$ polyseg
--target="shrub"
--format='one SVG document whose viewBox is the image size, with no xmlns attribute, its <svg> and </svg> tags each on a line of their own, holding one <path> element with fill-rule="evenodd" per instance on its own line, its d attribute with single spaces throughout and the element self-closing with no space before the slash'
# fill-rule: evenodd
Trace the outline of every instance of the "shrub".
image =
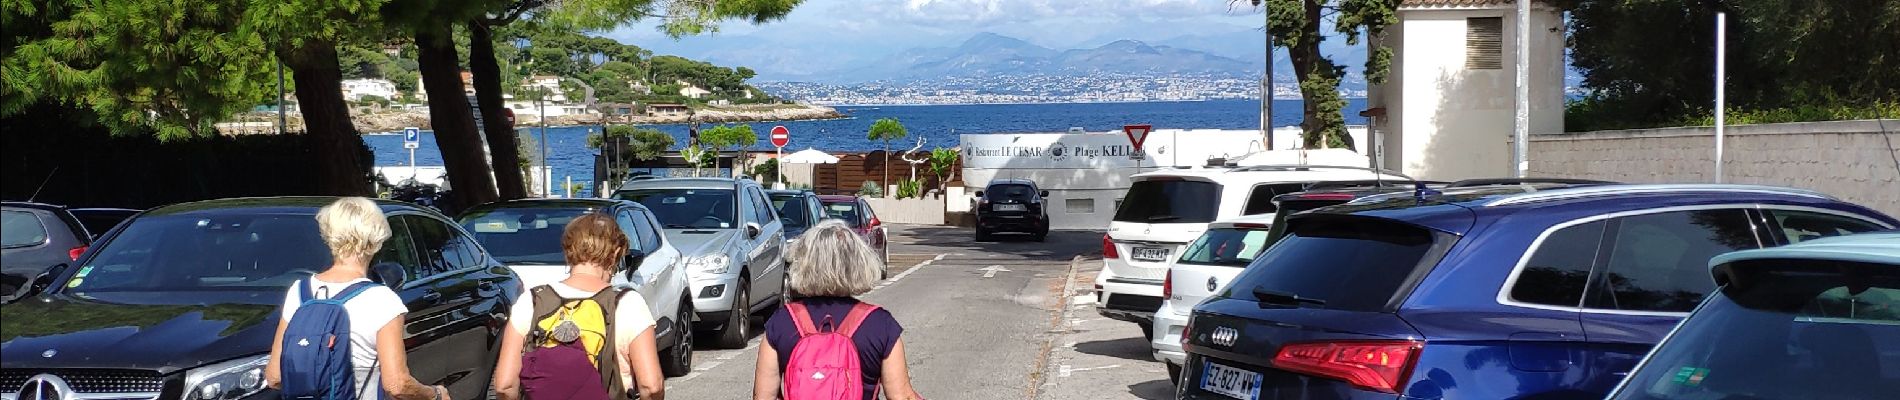
<svg viewBox="0 0 1900 400">
<path fill-rule="evenodd" d="M 914 179 L 906 179 L 899 182 L 896 191 L 896 199 L 917 198 L 921 198 L 920 194 L 922 186 L 922 181 Z"/>
<path fill-rule="evenodd" d="M 883 190 L 876 182 L 867 180 L 863 182 L 859 191 L 858 195 L 867 197 L 880 198 L 884 196 Z"/>
</svg>

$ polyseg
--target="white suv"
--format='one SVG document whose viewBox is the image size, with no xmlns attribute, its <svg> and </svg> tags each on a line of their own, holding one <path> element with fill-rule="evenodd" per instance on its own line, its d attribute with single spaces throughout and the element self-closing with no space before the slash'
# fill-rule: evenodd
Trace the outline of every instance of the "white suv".
<svg viewBox="0 0 1900 400">
<path fill-rule="evenodd" d="M 1207 297 L 1222 289 L 1243 270 L 1270 244 L 1270 228 L 1275 219 L 1274 213 L 1239 217 L 1213 222 L 1200 237 L 1187 245 L 1168 271 L 1164 282 L 1161 307 L 1155 312 L 1152 330 L 1155 334 L 1151 341 L 1155 359 L 1167 364 L 1171 382 L 1179 382 L 1179 372 L 1185 363 L 1185 354 L 1180 345 L 1180 339 L 1192 309 Z"/>
<path fill-rule="evenodd" d="M 1393 173 L 1378 173 L 1369 168 L 1313 165 L 1270 165 L 1230 168 L 1162 170 L 1135 175 L 1103 239 L 1105 266 L 1096 279 L 1098 312 L 1107 317 L 1140 324 L 1147 338 L 1153 340 L 1152 316 L 1162 303 L 1162 288 L 1169 266 L 1181 253 L 1185 244 L 1203 234 L 1209 222 L 1245 215 L 1273 214 L 1278 210 L 1272 200 L 1276 195 L 1304 191 L 1308 185 L 1323 182 L 1383 180 L 1410 181 L 1407 177 Z"/>
</svg>

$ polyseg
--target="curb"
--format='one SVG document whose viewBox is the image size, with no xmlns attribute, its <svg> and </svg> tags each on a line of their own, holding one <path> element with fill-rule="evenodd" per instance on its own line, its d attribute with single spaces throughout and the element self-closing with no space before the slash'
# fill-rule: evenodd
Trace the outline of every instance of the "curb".
<svg viewBox="0 0 1900 400">
<path fill-rule="evenodd" d="M 1069 332 L 1070 328 L 1067 323 L 1073 297 L 1075 276 L 1079 266 L 1085 259 L 1082 255 L 1076 255 L 1071 259 L 1067 272 L 1064 276 L 1064 282 L 1062 290 L 1058 297 L 1056 308 L 1052 314 L 1052 320 L 1048 332 L 1049 336 L 1041 346 L 1035 367 L 1029 378 L 1029 385 L 1026 391 L 1026 399 L 1035 400 L 1042 394 L 1040 390 L 1045 383 L 1050 372 L 1049 363 L 1055 342 L 1058 337 Z"/>
</svg>

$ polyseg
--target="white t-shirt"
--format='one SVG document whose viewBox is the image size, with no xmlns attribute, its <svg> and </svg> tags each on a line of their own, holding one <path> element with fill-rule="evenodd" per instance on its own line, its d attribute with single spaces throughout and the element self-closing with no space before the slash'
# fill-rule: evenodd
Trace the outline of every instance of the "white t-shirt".
<svg viewBox="0 0 1900 400">
<path fill-rule="evenodd" d="M 655 321 L 643 296 L 633 290 L 625 290 L 621 295 L 614 311 L 614 341 L 613 350 L 621 354 L 642 331 L 655 326 Z M 516 332 L 525 335 L 531 332 L 535 318 L 532 292 L 522 293 L 512 306 L 509 315 L 509 324 Z M 561 298 L 568 300 L 586 299 L 595 296 L 598 292 L 585 291 L 571 287 L 561 281 L 548 284 Z M 619 371 L 623 381 L 623 387 L 632 388 L 632 370 L 625 367 L 629 361 L 625 356 L 617 357 L 623 367 Z M 605 290 L 614 290 L 610 286 Z"/>
<path fill-rule="evenodd" d="M 343 305 L 350 319 L 351 341 L 351 358 L 356 385 L 363 387 L 357 398 L 362 399 L 374 399 L 381 398 L 380 372 L 372 370 L 377 358 L 377 333 L 392 320 L 406 313 L 406 306 L 395 292 L 386 286 L 375 283 Z M 326 282 L 312 278 L 293 285 L 287 290 L 281 318 L 288 323 L 300 307 L 302 284 L 315 281 L 317 285 L 311 290 L 315 298 L 327 298 L 340 293 L 349 286 L 358 282 L 371 282 L 366 278 L 340 283 Z"/>
</svg>

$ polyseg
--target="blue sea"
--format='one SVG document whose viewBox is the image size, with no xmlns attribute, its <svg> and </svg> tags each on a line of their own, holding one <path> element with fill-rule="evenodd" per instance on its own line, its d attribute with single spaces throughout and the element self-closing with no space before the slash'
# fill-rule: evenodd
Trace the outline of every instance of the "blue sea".
<svg viewBox="0 0 1900 400">
<path fill-rule="evenodd" d="M 1148 124 L 1157 129 L 1258 129 L 1259 103 L 1253 100 L 1219 100 L 1215 101 L 1173 102 L 886 106 L 836 106 L 846 119 L 749 123 L 760 136 L 760 142 L 750 150 L 772 151 L 767 135 L 774 125 L 784 125 L 792 132 L 787 152 L 811 148 L 829 152 L 860 152 L 885 148 L 882 142 L 865 139 L 870 125 L 880 118 L 895 118 L 902 122 L 911 136 L 891 143 L 892 149 L 909 149 L 918 137 L 926 138 L 925 148 L 957 147 L 959 134 L 989 133 L 1064 132 L 1075 126 L 1093 132 L 1118 130 L 1126 124 Z M 586 137 L 600 128 L 591 126 L 546 127 L 547 156 L 557 183 L 565 177 L 591 187 L 594 150 L 586 147 Z M 378 166 L 404 166 L 410 162 L 400 135 L 364 135 Z M 1300 100 L 1277 100 L 1273 102 L 1274 126 L 1296 126 L 1302 117 Z M 424 166 L 443 165 L 431 131 L 422 131 L 415 163 Z M 681 124 L 646 126 L 673 134 L 679 147 L 687 143 L 688 126 Z M 1366 123 L 1358 114 L 1365 106 L 1364 99 L 1351 99 L 1344 113 L 1349 124 Z M 535 147 L 531 152 L 538 153 L 543 130 L 537 126 L 519 129 Z M 534 154 L 522 155 L 531 159 L 539 158 Z"/>
</svg>

